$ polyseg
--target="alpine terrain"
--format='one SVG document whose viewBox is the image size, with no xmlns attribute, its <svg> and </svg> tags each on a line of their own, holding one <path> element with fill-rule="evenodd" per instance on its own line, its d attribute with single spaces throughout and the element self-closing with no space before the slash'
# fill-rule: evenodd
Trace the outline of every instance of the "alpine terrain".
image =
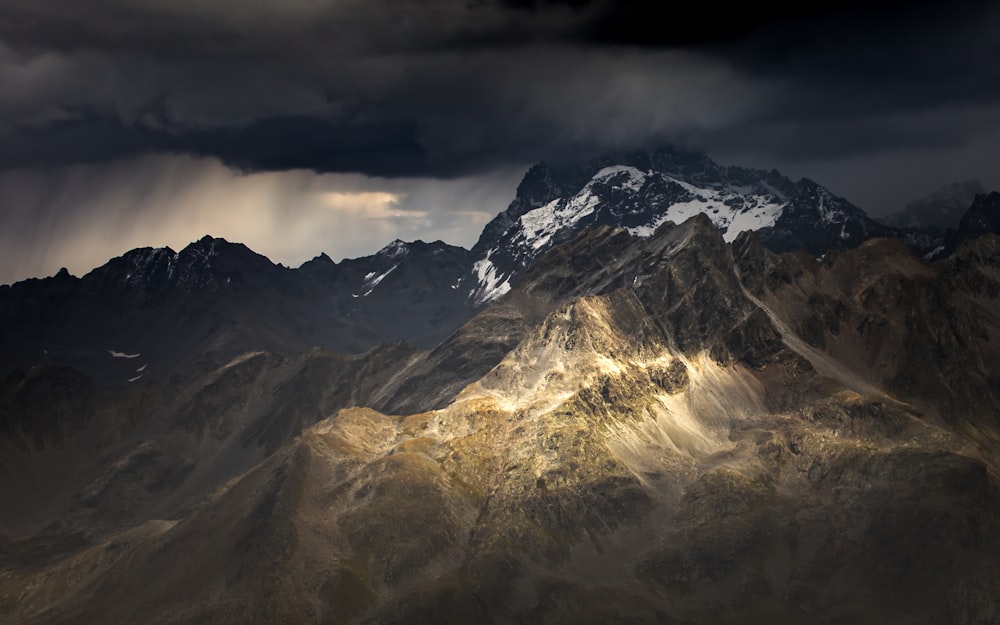
<svg viewBox="0 0 1000 625">
<path fill-rule="evenodd" d="M 208 237 L 182 250 L 135 250 L 78 279 L 65 273 L 0 288 L 4 372 L 0 380 L 0 622 L 7 624 L 559 624 L 844 623 L 985 625 L 1000 622 L 1000 196 L 979 194 L 957 228 L 930 257 L 905 231 L 875 223 L 861 210 L 812 181 L 715 164 L 703 155 L 669 148 L 578 165 L 533 167 L 508 208 L 489 223 L 472 251 L 437 243 L 393 243 L 371 257 L 335 263 L 323 255 L 294 270 L 276 265 L 240 245 Z"/>
</svg>

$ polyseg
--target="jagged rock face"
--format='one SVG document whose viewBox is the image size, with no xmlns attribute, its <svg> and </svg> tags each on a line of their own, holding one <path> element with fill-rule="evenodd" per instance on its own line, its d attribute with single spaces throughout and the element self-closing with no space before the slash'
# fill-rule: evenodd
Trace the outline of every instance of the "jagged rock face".
<svg viewBox="0 0 1000 625">
<path fill-rule="evenodd" d="M 540 165 L 530 169 L 509 208 L 490 223 L 473 249 L 474 266 L 466 282 L 470 284 L 473 303 L 491 302 L 507 292 L 531 264 L 549 248 L 572 240 L 583 231 L 601 225 L 619 226 L 638 236 L 650 237 L 659 225 L 671 220 L 677 224 L 696 214 L 706 214 L 729 242 L 745 230 L 760 230 L 767 246 L 778 251 L 805 249 L 818 256 L 831 249 L 851 248 L 870 237 L 900 234 L 868 218 L 862 210 L 807 179 L 795 184 L 778 173 L 719 166 L 703 155 L 674 148 L 666 148 L 658 151 L 605 158 L 583 166 L 559 170 Z"/>
<path fill-rule="evenodd" d="M 471 317 L 474 311 L 466 305 L 458 284 L 469 264 L 469 251 L 440 242 L 426 243 L 419 241 L 408 243 L 396 240 L 371 257 L 343 261 L 340 266 L 342 288 L 346 291 L 337 301 L 339 313 L 350 322 L 371 327 L 380 340 L 385 342 L 404 341 L 421 348 L 433 347 Z"/>
<path fill-rule="evenodd" d="M 176 253 L 168 248 L 133 250 L 78 279 L 63 272 L 53 278 L 26 281 L 0 288 L 0 371 L 39 365 L 70 366 L 86 371 L 103 387 L 141 385 L 153 380 L 182 380 L 193 373 L 214 369 L 246 350 L 265 350 L 293 356 L 317 346 L 349 353 L 361 353 L 379 344 L 404 340 L 423 349 L 435 345 L 474 314 L 455 284 L 468 267 L 467 250 L 437 242 L 394 242 L 373 256 L 336 263 L 322 256 L 295 270 L 276 265 L 242 245 L 206 237 Z"/>
<path fill-rule="evenodd" d="M 1000 193 L 994 191 L 988 194 L 977 195 L 968 210 L 962 217 L 956 230 L 949 238 L 948 244 L 952 249 L 962 242 L 989 233 L 1000 233 Z"/>
<path fill-rule="evenodd" d="M 864 211 L 842 198 L 837 197 L 818 184 L 804 179 L 798 183 L 798 192 L 784 209 L 772 228 L 762 233 L 762 239 L 766 247 L 777 252 L 804 250 L 819 257 L 830 250 L 854 248 L 870 238 L 895 236 L 899 233 L 868 218 Z"/>
<path fill-rule="evenodd" d="M 59 445 L 34 446 L 21 418 L 9 418 L 20 439 L 3 438 L 5 504 L 22 475 L 45 476 L 64 524 L 44 529 L 44 511 L 0 521 L 0 614 L 7 623 L 51 623 L 419 623 L 993 623 L 1000 614 L 1000 498 L 996 482 L 1000 429 L 995 370 L 1000 363 L 1000 237 L 986 235 L 933 265 L 920 261 L 895 242 L 877 241 L 818 260 L 809 253 L 775 255 L 752 233 L 728 243 L 705 215 L 642 239 L 619 228 L 601 227 L 544 254 L 515 288 L 428 355 L 395 348 L 349 359 L 318 352 L 295 361 L 259 353 L 236 361 L 189 385 L 163 409 L 146 414 L 154 390 L 94 397 L 92 417 L 52 420 L 62 431 Z M 31 405 L 38 393 L 15 378 L 5 388 L 5 406 Z M 111 429 L 115 412 L 133 415 L 127 428 Z M 100 441 L 100 460 L 85 453 Z"/>
</svg>

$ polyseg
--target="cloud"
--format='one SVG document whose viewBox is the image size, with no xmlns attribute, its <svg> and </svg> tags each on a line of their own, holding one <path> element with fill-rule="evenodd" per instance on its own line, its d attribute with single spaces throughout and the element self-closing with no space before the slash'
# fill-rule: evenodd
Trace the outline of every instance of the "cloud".
<svg viewBox="0 0 1000 625">
<path fill-rule="evenodd" d="M 332 209 L 340 211 L 357 211 L 360 217 L 367 219 L 404 218 L 420 218 L 428 216 L 426 211 L 403 211 L 398 207 L 403 196 L 399 194 L 381 191 L 361 192 L 351 192 L 332 191 L 321 194 L 322 202 Z"/>
<path fill-rule="evenodd" d="M 719 60 L 688 52 L 621 50 L 611 55 L 598 51 L 543 46 L 511 50 L 502 55 L 482 51 L 459 56 L 431 53 L 404 58 L 358 61 L 364 71 L 379 78 L 354 80 L 351 93 L 329 92 L 329 111 L 258 117 L 246 107 L 234 106 L 232 117 L 220 124 L 213 109 L 195 105 L 191 92 L 206 97 L 196 86 L 179 89 L 142 105 L 129 103 L 127 116 L 89 104 L 59 110 L 70 112 L 45 124 L 16 125 L 0 145 L 0 168 L 49 166 L 113 160 L 149 153 L 169 153 L 216 157 L 236 169 L 249 172 L 306 169 L 322 172 L 353 172 L 376 176 L 456 177 L 573 154 L 648 145 L 674 139 L 690 128 L 730 128 L 759 113 L 766 85 L 748 82 Z M 264 77 L 258 79 L 261 91 L 277 92 L 286 76 L 268 86 Z M 258 102 L 251 93 L 245 99 Z"/>
<path fill-rule="evenodd" d="M 672 142 L 698 148 L 725 162 L 772 168 L 813 178 L 866 207 L 902 204 L 916 195 L 915 183 L 981 176 L 988 186 L 1000 186 L 995 173 L 975 174 L 1000 158 L 1000 143 L 984 142 L 1000 124 L 1000 12 L 995 3 L 866 2 L 754 3 L 730 7 L 698 2 L 664 18 L 664 3 L 641 0 L 365 0 L 218 0 L 4 0 L 0 10 L 0 160 L 0 195 L 3 199 L 3 261 L 12 277 L 50 272 L 60 263 L 86 269 L 131 245 L 181 245 L 206 233 L 235 238 L 291 264 L 320 251 L 351 256 L 372 251 L 389 239 L 433 236 L 468 246 L 484 222 L 509 202 L 520 172 L 535 161 L 572 159 Z M 353 196 L 365 208 L 332 210 L 323 193 L 387 193 L 399 196 L 398 206 L 371 204 L 376 196 Z M 300 247 L 285 249 L 281 237 Z"/>
<path fill-rule="evenodd" d="M 863 121 L 879 116 L 920 113 L 958 105 L 988 106 L 1000 101 L 998 14 L 988 3 L 812 3 L 795 8 L 764 3 L 721 9 L 705 2 L 686 7 L 685 14 L 663 19 L 660 4 L 638 0 L 509 1 L 347 2 L 165 2 L 161 0 L 99 0 L 85 5 L 67 0 L 9 0 L 0 7 L 0 76 L 18 87 L 0 94 L 0 131 L 9 135 L 0 147 L 0 167 L 106 161 L 154 151 L 212 156 L 244 171 L 304 169 L 388 176 L 456 176 L 568 154 L 713 136 L 712 144 L 751 125 L 780 128 L 782 152 L 811 152 L 826 126 L 864 134 L 866 141 L 843 140 L 843 150 L 894 150 L 927 137 L 933 145 L 940 137 L 865 132 Z"/>
<path fill-rule="evenodd" d="M 640 0 L 431 0 L 424 2 L 305 0 L 286 2 L 123 0 L 9 0 L 0 7 L 0 80 L 16 87 L 0 94 L 0 168 L 61 166 L 163 153 L 215 158 L 244 173 L 303 169 L 395 177 L 459 178 L 537 161 L 677 141 L 726 155 L 753 145 L 754 156 L 778 161 L 844 158 L 910 149 L 949 149 L 970 139 L 967 126 L 933 121 L 962 108 L 988 109 L 1000 103 L 1000 11 L 989 3 L 818 2 L 792 7 L 768 2 L 722 9 L 706 2 L 685 7 L 684 15 L 662 17 L 662 4 Z"/>
</svg>

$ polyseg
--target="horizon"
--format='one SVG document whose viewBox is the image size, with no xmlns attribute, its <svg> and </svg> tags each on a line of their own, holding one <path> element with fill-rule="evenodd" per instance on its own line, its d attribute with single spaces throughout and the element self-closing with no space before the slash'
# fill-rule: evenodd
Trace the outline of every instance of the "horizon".
<svg viewBox="0 0 1000 625">
<path fill-rule="evenodd" d="M 28 280 L 51 278 L 65 270 L 74 278 L 81 278 L 105 265 L 112 260 L 138 249 L 168 249 L 177 253 L 205 238 L 220 240 L 231 244 L 244 245 L 253 252 L 264 257 L 275 265 L 293 269 L 297 269 L 307 262 L 325 255 L 336 264 L 349 260 L 371 257 L 394 242 L 399 241 L 406 243 L 433 243 L 438 242 L 465 249 L 470 251 L 487 223 L 508 208 L 510 201 L 496 212 L 489 216 L 475 232 L 477 236 L 466 243 L 458 243 L 440 238 L 422 237 L 418 234 L 413 238 L 402 238 L 398 236 L 384 242 L 373 249 L 352 255 L 338 254 L 327 249 L 309 251 L 300 249 L 294 256 L 282 251 L 273 253 L 261 247 L 255 246 L 252 240 L 236 239 L 231 236 L 214 232 L 205 232 L 186 241 L 179 240 L 176 235 L 170 242 L 161 244 L 149 243 L 116 248 L 121 250 L 106 257 L 82 260 L 76 264 L 87 267 L 82 269 L 61 265 L 48 273 L 40 273 L 12 279 L 0 277 L 0 286 L 8 286 Z M 895 211 L 888 211 L 881 214 L 872 213 L 852 200 L 808 176 L 790 177 L 775 168 L 748 167 L 738 164 L 728 164 L 716 163 L 724 167 L 739 167 L 761 171 L 775 171 L 796 183 L 805 180 L 811 180 L 830 190 L 835 196 L 842 197 L 863 210 L 872 218 L 883 217 Z M 922 200 L 948 187 L 973 183 L 983 184 L 978 180 L 962 180 L 946 183 L 935 188 L 921 196 L 912 198 L 910 202 Z M 549 163 L 539 162 L 528 166 L 526 170 L 539 165 L 549 165 Z M 513 185 L 511 202 L 516 195 L 517 185 Z M 997 191 L 986 186 L 986 194 Z M 711 155 L 695 151 L 695 153 L 704 155 L 711 159 Z M 676 147 L 668 144 L 659 147 L 664 148 Z M 267 240 L 260 241 L 267 247 Z M 894 209 L 902 210 L 906 205 Z M 681 150 L 689 150 L 685 146 Z M 362 192 L 362 196 L 369 194 Z M 398 201 L 394 197 L 391 201 Z M 333 192 L 335 196 L 340 194 Z M 376 193 L 370 195 L 382 195 Z"/>
</svg>

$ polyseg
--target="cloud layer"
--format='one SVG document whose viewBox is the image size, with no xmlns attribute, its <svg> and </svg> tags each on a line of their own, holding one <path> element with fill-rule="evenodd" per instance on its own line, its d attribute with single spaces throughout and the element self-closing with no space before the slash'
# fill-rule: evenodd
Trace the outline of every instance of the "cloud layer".
<svg viewBox="0 0 1000 625">
<path fill-rule="evenodd" d="M 238 237 L 234 224 L 185 218 L 201 200 L 186 189 L 215 189 L 241 199 L 250 182 L 264 184 L 234 209 L 268 224 L 255 193 L 310 214 L 313 198 L 296 192 L 304 179 L 322 180 L 333 192 L 353 174 L 369 179 L 363 191 L 412 197 L 437 184 L 496 189 L 475 211 L 500 210 L 514 192 L 494 185 L 533 162 L 676 142 L 702 149 L 723 162 L 772 167 L 817 179 L 876 213 L 886 212 L 946 181 L 979 176 L 989 186 L 1000 187 L 1000 174 L 983 162 L 997 162 L 1000 113 L 1000 10 L 995 3 L 815 2 L 791 10 L 776 3 L 751 3 L 728 9 L 700 2 L 666 14 L 661 3 L 642 0 L 365 0 L 220 0 L 209 3 L 193 0 L 7 0 L 0 5 L 0 160 L 5 224 L 27 223 L 25 215 L 54 213 L 53 220 L 73 224 L 84 238 L 108 215 L 104 198 L 125 196 L 138 178 L 147 190 L 132 197 L 121 219 L 157 219 L 219 229 L 210 233 Z M 468 203 L 453 197 L 430 213 L 437 232 L 451 209 L 455 243 L 475 239 L 472 222 L 461 215 Z M 7 267 L 33 254 L 26 244 L 4 253 Z M 35 196 L 34 188 L 60 189 L 61 202 L 48 204 Z M 173 182 L 161 188 L 154 170 Z M 8 240 L 30 240 L 4 231 Z M 183 237 L 198 238 L 191 225 Z"/>
<path fill-rule="evenodd" d="M 649 2 L 462 2 L 439 0 L 418 3 L 321 1 L 256 2 L 9 0 L 0 9 L 0 78 L 9 86 L 0 97 L 0 167 L 39 166 L 125 158 L 151 151 L 214 156 L 244 171 L 306 169 L 397 176 L 453 176 L 568 153 L 674 140 L 724 145 L 730 133 L 740 141 L 779 127 L 780 140 L 756 149 L 783 157 L 836 157 L 961 141 L 950 118 L 963 106 L 993 111 L 1000 102 L 998 12 L 987 4 L 818 3 L 796 12 L 761 3 L 728 10 L 697 2 L 671 17 Z"/>
</svg>

